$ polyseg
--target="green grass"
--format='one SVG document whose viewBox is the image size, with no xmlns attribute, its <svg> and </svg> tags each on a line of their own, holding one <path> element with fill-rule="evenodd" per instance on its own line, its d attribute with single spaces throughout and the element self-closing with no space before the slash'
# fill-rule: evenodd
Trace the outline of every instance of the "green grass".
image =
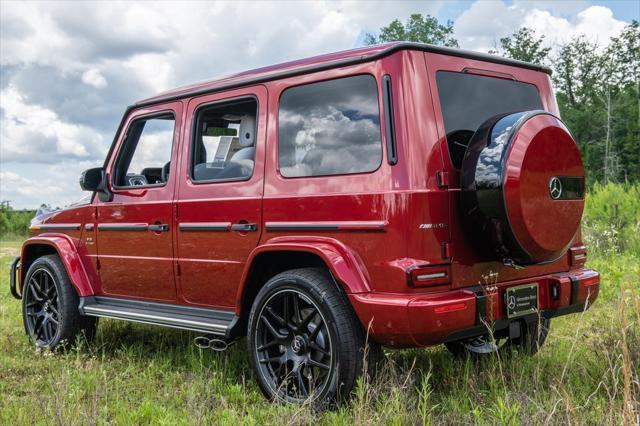
<svg viewBox="0 0 640 426">
<path fill-rule="evenodd" d="M 8 289 L 8 265 L 21 243 L 15 240 L 0 242 L 2 272 L 0 285 L 0 424 L 206 424 L 309 424 L 506 424 L 606 424 L 635 423 L 640 412 L 640 257 L 629 254 L 592 256 L 588 265 L 602 272 L 601 297 L 587 313 L 553 319 L 551 333 L 542 351 L 534 357 L 514 356 L 507 359 L 494 358 L 478 364 L 453 359 L 443 347 L 420 350 L 389 351 L 379 380 L 373 385 L 360 385 L 352 402 L 330 411 L 316 412 L 309 408 L 285 407 L 264 400 L 252 379 L 243 340 L 224 353 L 202 352 L 191 343 L 196 334 L 111 320 L 102 320 L 94 343 L 81 342 L 66 354 L 39 353 L 29 344 L 22 327 L 19 302 L 11 298 Z"/>
</svg>

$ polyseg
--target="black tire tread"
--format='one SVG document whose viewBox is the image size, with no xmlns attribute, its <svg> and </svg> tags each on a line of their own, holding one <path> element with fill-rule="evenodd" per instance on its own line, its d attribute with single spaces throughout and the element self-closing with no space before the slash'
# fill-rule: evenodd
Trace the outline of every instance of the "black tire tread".
<svg viewBox="0 0 640 426">
<path fill-rule="evenodd" d="M 79 304 L 79 298 L 58 255 L 53 254 L 39 257 L 30 266 L 26 276 L 25 283 L 27 283 L 32 272 L 41 267 L 47 268 L 53 274 L 59 301 L 60 320 L 59 331 L 53 341 L 48 345 L 44 347 L 53 351 L 60 349 L 65 349 L 70 347 L 75 343 L 78 336 L 83 332 L 89 340 L 95 335 L 97 321 L 81 315 L 78 308 Z M 25 316 L 24 303 L 23 304 L 23 318 L 25 326 L 25 332 L 27 332 Z"/>
<path fill-rule="evenodd" d="M 258 306 L 266 295 L 283 279 L 307 282 L 309 288 L 304 289 L 312 293 L 315 298 L 324 302 L 331 314 L 331 320 L 324 318 L 328 321 L 334 321 L 339 340 L 337 348 L 340 352 L 339 381 L 339 388 L 333 390 L 322 402 L 331 402 L 343 400 L 349 396 L 364 368 L 364 348 L 366 335 L 345 294 L 337 285 L 326 269 L 320 268 L 302 268 L 285 271 L 270 279 L 262 288 L 256 297 L 250 315 L 248 324 L 250 328 L 254 324 Z M 367 374 L 373 376 L 377 362 L 382 353 L 378 345 L 369 340 L 367 367 Z M 252 340 L 252 332 L 251 328 L 248 332 L 248 343 L 251 363 L 254 364 L 251 345 Z M 259 383 L 261 389 L 267 397 L 272 398 L 268 391 Z"/>
</svg>

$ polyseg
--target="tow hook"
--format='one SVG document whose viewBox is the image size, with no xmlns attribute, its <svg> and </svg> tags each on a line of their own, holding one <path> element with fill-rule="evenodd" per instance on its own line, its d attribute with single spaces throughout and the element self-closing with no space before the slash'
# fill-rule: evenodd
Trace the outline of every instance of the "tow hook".
<svg viewBox="0 0 640 426">
<path fill-rule="evenodd" d="M 228 342 L 222 339 L 216 338 L 212 338 L 205 336 L 199 336 L 194 339 L 194 343 L 198 348 L 203 349 L 210 349 L 216 352 L 224 352 L 227 348 L 233 344 Z"/>
</svg>

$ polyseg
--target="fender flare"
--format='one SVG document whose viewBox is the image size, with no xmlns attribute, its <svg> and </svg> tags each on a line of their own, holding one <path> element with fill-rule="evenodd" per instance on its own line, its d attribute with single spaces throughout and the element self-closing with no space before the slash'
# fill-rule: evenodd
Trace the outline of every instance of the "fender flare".
<svg viewBox="0 0 640 426">
<path fill-rule="evenodd" d="M 44 234 L 27 239 L 23 244 L 20 257 L 22 265 L 27 265 L 26 258 L 29 247 L 40 245 L 50 246 L 55 250 L 64 266 L 70 280 L 80 297 L 91 296 L 94 292 L 87 274 L 75 244 L 71 238 L 65 234 Z M 27 271 L 23 266 L 19 277 L 19 285 L 21 292 L 23 287 Z"/>
<path fill-rule="evenodd" d="M 241 280 L 242 284 L 238 290 L 236 297 L 236 307 L 240 309 L 242 305 L 247 283 L 256 259 L 259 255 L 268 252 L 287 251 L 311 253 L 316 255 L 324 262 L 339 285 L 348 294 L 369 293 L 371 288 L 369 275 L 364 264 L 356 252 L 334 238 L 320 237 L 290 237 L 276 237 L 269 240 L 252 251 L 245 265 Z"/>
</svg>

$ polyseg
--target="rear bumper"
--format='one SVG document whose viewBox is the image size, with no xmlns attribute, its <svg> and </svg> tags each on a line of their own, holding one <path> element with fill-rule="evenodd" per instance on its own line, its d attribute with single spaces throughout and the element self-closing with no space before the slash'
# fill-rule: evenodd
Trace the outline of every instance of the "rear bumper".
<svg viewBox="0 0 640 426">
<path fill-rule="evenodd" d="M 488 286 L 480 286 L 422 295 L 374 293 L 349 295 L 350 300 L 362 324 L 376 342 L 393 347 L 416 347 L 429 346 L 486 333 L 488 323 L 496 330 L 507 327 L 512 320 L 506 317 L 504 295 L 507 288 L 523 284 L 537 282 L 539 286 L 539 315 L 548 318 L 580 312 L 586 309 L 594 302 L 598 295 L 600 281 L 598 272 L 588 269 L 580 269 L 563 273 L 536 277 Z M 538 317 L 538 313 L 516 319 L 534 320 Z"/>
</svg>

